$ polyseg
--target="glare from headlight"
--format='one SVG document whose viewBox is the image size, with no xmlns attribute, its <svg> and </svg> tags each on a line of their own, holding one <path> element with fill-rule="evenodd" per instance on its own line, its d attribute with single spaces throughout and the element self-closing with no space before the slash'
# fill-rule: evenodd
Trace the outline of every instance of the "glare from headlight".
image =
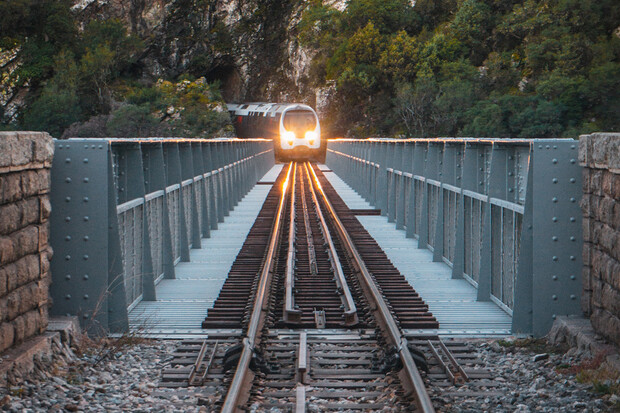
<svg viewBox="0 0 620 413">
<path fill-rule="evenodd" d="M 290 131 L 285 131 L 282 135 L 282 140 L 287 142 L 290 145 L 292 145 L 296 137 L 294 132 Z"/>
<path fill-rule="evenodd" d="M 305 139 L 311 143 L 313 143 L 313 141 L 317 139 L 317 133 L 314 131 L 307 131 L 305 135 Z"/>
</svg>

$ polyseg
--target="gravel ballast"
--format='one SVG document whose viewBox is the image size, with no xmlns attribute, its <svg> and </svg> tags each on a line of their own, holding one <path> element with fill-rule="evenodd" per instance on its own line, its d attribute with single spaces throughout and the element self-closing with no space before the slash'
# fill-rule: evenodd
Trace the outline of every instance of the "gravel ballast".
<svg viewBox="0 0 620 413">
<path fill-rule="evenodd" d="M 168 412 L 213 412 L 211 402 L 216 398 L 200 388 L 180 389 L 159 388 L 161 370 L 168 365 L 178 341 L 145 341 L 110 351 L 103 359 L 101 351 L 85 352 L 80 357 L 73 354 L 60 354 L 49 360 L 39 360 L 39 370 L 20 385 L 0 388 L 0 410 L 10 412 L 91 412 L 95 411 Z M 544 348 L 521 347 L 510 342 L 488 340 L 471 342 L 477 350 L 482 367 L 489 369 L 499 386 L 489 388 L 470 385 L 434 388 L 429 391 L 438 412 L 598 412 L 617 411 L 618 396 L 596 393 L 594 384 L 587 382 L 579 383 L 571 366 L 586 365 L 587 358 L 572 351 L 565 352 Z M 602 383 L 611 388 L 620 384 L 617 380 L 612 383 Z"/>
</svg>

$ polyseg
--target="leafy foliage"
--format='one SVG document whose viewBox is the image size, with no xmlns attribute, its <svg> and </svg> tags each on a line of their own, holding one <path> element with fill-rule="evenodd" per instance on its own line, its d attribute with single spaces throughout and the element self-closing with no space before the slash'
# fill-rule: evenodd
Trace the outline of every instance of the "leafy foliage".
<svg viewBox="0 0 620 413">
<path fill-rule="evenodd" d="M 331 109 L 348 113 L 331 113 L 325 121 L 325 129 L 337 134 L 349 131 L 349 135 L 402 134 L 409 136 L 465 135 L 497 137 L 575 137 L 580 133 L 602 130 L 620 131 L 620 34 L 619 29 L 620 3 L 613 0 L 417 0 L 414 6 L 402 0 L 349 0 L 347 9 L 341 12 L 317 2 L 308 7 L 299 25 L 300 37 L 319 51 L 313 61 L 316 86 L 334 84 Z"/>
<path fill-rule="evenodd" d="M 203 77 L 195 81 L 185 80 L 178 83 L 163 81 L 156 83 L 137 79 L 141 71 L 136 69 L 145 46 L 142 40 L 128 33 L 124 23 L 119 20 L 92 20 L 80 31 L 71 10 L 72 0 L 9 0 L 0 2 L 0 55 L 10 56 L 15 51 L 19 65 L 15 71 L 2 73 L 0 87 L 7 85 L 13 87 L 28 86 L 30 90 L 28 103 L 19 115 L 17 125 L 0 124 L 3 128 L 21 128 L 47 131 L 54 136 L 116 136 L 121 137 L 170 136 L 209 136 L 222 130 L 229 124 L 228 114 L 222 111 L 219 85 L 208 85 Z M 171 114 L 166 111 L 170 106 L 175 108 Z"/>
</svg>

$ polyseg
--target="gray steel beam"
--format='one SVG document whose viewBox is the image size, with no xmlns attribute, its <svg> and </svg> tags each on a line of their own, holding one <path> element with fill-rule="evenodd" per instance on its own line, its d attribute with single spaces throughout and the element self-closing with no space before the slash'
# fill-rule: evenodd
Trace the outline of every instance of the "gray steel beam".
<svg viewBox="0 0 620 413">
<path fill-rule="evenodd" d="M 452 277 L 464 277 L 478 289 L 478 300 L 492 300 L 513 316 L 513 331 L 540 335 L 546 333 L 555 315 L 580 313 L 579 296 L 581 289 L 581 217 L 579 207 L 581 175 L 577 160 L 577 143 L 569 140 L 444 139 L 438 140 L 413 139 L 404 141 L 374 140 L 359 141 L 341 140 L 329 142 L 327 163 L 359 192 L 373 200 L 399 229 L 405 225 L 407 237 L 417 237 L 419 248 L 432 247 L 435 260 L 443 259 L 452 265 Z M 366 162 L 375 162 L 381 166 L 376 170 Z M 412 181 L 405 186 L 409 173 Z"/>
<path fill-rule="evenodd" d="M 162 277 L 173 278 L 175 257 L 186 259 L 189 254 L 188 243 L 190 234 L 193 246 L 199 246 L 200 238 L 210 228 L 210 206 L 215 204 L 215 190 L 207 192 L 220 172 L 213 174 L 211 152 L 223 142 L 155 139 L 71 139 L 55 142 L 57 155 L 52 168 L 52 190 L 51 245 L 61 258 L 52 262 L 53 282 L 50 289 L 54 304 L 50 313 L 78 315 L 83 326 L 93 333 L 123 332 L 128 330 L 128 312 L 137 300 L 155 300 L 155 285 Z M 268 142 L 249 142 L 227 142 L 230 146 L 227 157 L 216 157 L 218 162 L 229 162 L 218 167 L 229 169 L 228 195 L 232 199 L 249 190 L 259 175 L 264 174 L 275 161 Z M 251 175 L 249 184 L 245 175 Z"/>
</svg>

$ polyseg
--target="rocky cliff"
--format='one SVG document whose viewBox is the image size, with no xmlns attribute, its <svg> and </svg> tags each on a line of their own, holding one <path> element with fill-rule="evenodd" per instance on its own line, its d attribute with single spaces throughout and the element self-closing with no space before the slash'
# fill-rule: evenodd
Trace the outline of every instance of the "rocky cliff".
<svg viewBox="0 0 620 413">
<path fill-rule="evenodd" d="M 313 51 L 304 49 L 297 39 L 296 27 L 306 2 L 299 0 L 231 0 L 177 0 L 173 1 L 153 0 L 79 0 L 73 7 L 83 25 L 93 19 L 119 18 L 126 24 L 130 32 L 137 35 L 145 41 L 146 47 L 140 60 L 140 65 L 143 77 L 153 79 L 161 77 L 173 78 L 186 72 L 197 77 L 204 76 L 210 81 L 220 81 L 224 98 L 228 101 L 259 100 L 301 100 L 314 105 L 316 93 L 309 84 L 308 70 Z"/>
</svg>

